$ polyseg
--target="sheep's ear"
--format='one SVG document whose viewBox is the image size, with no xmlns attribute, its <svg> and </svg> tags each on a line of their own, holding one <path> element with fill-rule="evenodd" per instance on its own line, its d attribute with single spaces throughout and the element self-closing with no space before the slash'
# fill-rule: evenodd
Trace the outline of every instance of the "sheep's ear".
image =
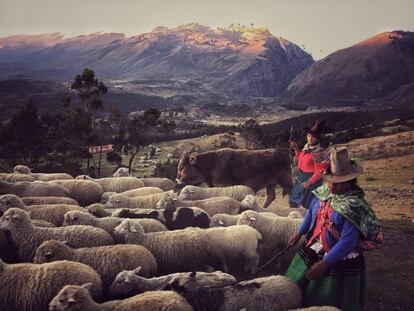
<svg viewBox="0 0 414 311">
<path fill-rule="evenodd" d="M 254 221 L 258 220 L 254 217 L 249 217 L 249 220 Z"/>
<path fill-rule="evenodd" d="M 178 199 L 178 197 L 175 197 L 175 196 L 171 198 L 173 202 L 174 201 L 177 201 Z"/>
<path fill-rule="evenodd" d="M 134 272 L 134 274 L 139 275 L 140 270 L 141 272 L 142 267 L 140 266 L 138 267 L 133 270 Z"/>
<path fill-rule="evenodd" d="M 64 240 L 66 241 L 62 241 L 63 244 L 68 245 L 68 241 Z"/>
<path fill-rule="evenodd" d="M 130 232 L 135 233 L 139 232 L 138 231 L 135 227 L 136 226 L 131 225 L 133 226 L 130 226 Z"/>
<path fill-rule="evenodd" d="M 221 225 L 224 225 L 224 222 L 221 220 L 220 219 L 218 223 Z"/>
<path fill-rule="evenodd" d="M 193 272 L 190 272 L 189 276 L 192 278 L 195 278 L 196 276 L 196 271 L 191 271 Z"/>
<path fill-rule="evenodd" d="M 73 297 L 69 297 L 67 300 L 68 305 L 71 305 L 76 303 L 76 299 Z"/>
<path fill-rule="evenodd" d="M 189 161 L 188 159 L 190 165 L 195 165 L 197 156 L 197 154 L 198 153 L 194 152 L 190 154 L 189 159 Z"/>
<path fill-rule="evenodd" d="M 86 283 L 82 285 L 81 284 L 81 288 L 83 288 L 89 291 L 90 289 L 93 285 L 92 283 Z"/>
</svg>

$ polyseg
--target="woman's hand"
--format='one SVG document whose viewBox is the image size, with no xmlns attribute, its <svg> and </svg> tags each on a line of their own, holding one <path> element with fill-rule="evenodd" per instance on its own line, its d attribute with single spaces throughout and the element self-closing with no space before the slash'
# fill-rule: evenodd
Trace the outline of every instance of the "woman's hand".
<svg viewBox="0 0 414 311">
<path fill-rule="evenodd" d="M 291 237 L 288 242 L 289 245 L 292 246 L 296 245 L 300 239 L 302 235 L 303 234 L 298 233 L 297 234 Z"/>
<path fill-rule="evenodd" d="M 310 280 L 324 276 L 328 268 L 328 264 L 323 260 L 321 260 L 312 265 L 312 267 L 307 271 L 306 276 L 306 277 Z"/>
<path fill-rule="evenodd" d="M 295 142 L 291 141 L 290 142 L 290 148 L 294 150 L 298 150 L 297 144 Z"/>
<path fill-rule="evenodd" d="M 304 188 L 308 188 L 311 184 L 311 182 L 307 181 L 304 182 L 300 185 Z"/>
</svg>

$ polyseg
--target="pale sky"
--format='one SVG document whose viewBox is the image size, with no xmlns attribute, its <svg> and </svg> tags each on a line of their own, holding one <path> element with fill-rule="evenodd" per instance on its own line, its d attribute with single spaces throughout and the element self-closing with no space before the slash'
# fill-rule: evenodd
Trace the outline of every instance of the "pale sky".
<svg viewBox="0 0 414 311">
<path fill-rule="evenodd" d="M 60 32 L 67 37 L 101 31 L 108 32 L 121 32 L 129 36 L 147 32 L 158 26 L 175 27 L 179 25 L 195 22 L 215 28 L 228 25 L 232 23 L 250 26 L 251 22 L 257 27 L 267 27 L 275 35 L 286 39 L 300 46 L 305 45 L 306 51 L 311 53 L 315 59 L 319 59 L 341 48 L 345 48 L 369 37 L 386 31 L 397 30 L 414 31 L 414 0 L 273 0 L 115 0 L 0 0 L 0 37 L 21 34 L 34 34 Z"/>
</svg>

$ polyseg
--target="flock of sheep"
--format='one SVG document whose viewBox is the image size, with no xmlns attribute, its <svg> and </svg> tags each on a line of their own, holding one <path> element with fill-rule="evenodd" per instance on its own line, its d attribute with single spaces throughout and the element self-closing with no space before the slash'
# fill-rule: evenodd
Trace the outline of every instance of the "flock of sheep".
<svg viewBox="0 0 414 311">
<path fill-rule="evenodd" d="M 179 194 L 174 192 L 175 183 L 165 178 L 139 178 L 124 176 L 96 179 L 83 175 L 74 178 L 66 173 L 45 174 L 33 173 L 27 166 L 17 165 L 12 174 L 1 174 L 0 180 L 0 311 L 76 310 L 278 310 L 296 309 L 301 307 L 302 293 L 297 285 L 282 275 L 273 275 L 236 283 L 231 262 L 240 262 L 247 273 L 255 271 L 259 265 L 287 246 L 289 237 L 295 233 L 302 220 L 302 213 L 281 208 L 276 214 L 259 206 L 253 190 L 245 186 L 204 188 L 193 186 L 185 186 Z M 283 260 L 291 260 L 292 253 Z M 337 310 L 325 306 L 323 310 Z"/>
</svg>

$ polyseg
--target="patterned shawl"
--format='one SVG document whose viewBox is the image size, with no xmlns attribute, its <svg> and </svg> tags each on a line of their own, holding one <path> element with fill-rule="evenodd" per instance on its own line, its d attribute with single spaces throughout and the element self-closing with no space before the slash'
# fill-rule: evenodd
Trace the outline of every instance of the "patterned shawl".
<svg viewBox="0 0 414 311">
<path fill-rule="evenodd" d="M 358 229 L 363 235 L 365 239 L 369 239 L 374 236 L 378 235 L 381 231 L 379 221 L 371 207 L 364 199 L 364 194 L 362 190 L 353 190 L 343 194 L 337 195 L 330 193 L 326 183 L 313 191 L 314 194 L 319 200 L 324 201 L 331 199 L 331 207 L 337 212 L 343 216 L 357 227 Z"/>
</svg>

